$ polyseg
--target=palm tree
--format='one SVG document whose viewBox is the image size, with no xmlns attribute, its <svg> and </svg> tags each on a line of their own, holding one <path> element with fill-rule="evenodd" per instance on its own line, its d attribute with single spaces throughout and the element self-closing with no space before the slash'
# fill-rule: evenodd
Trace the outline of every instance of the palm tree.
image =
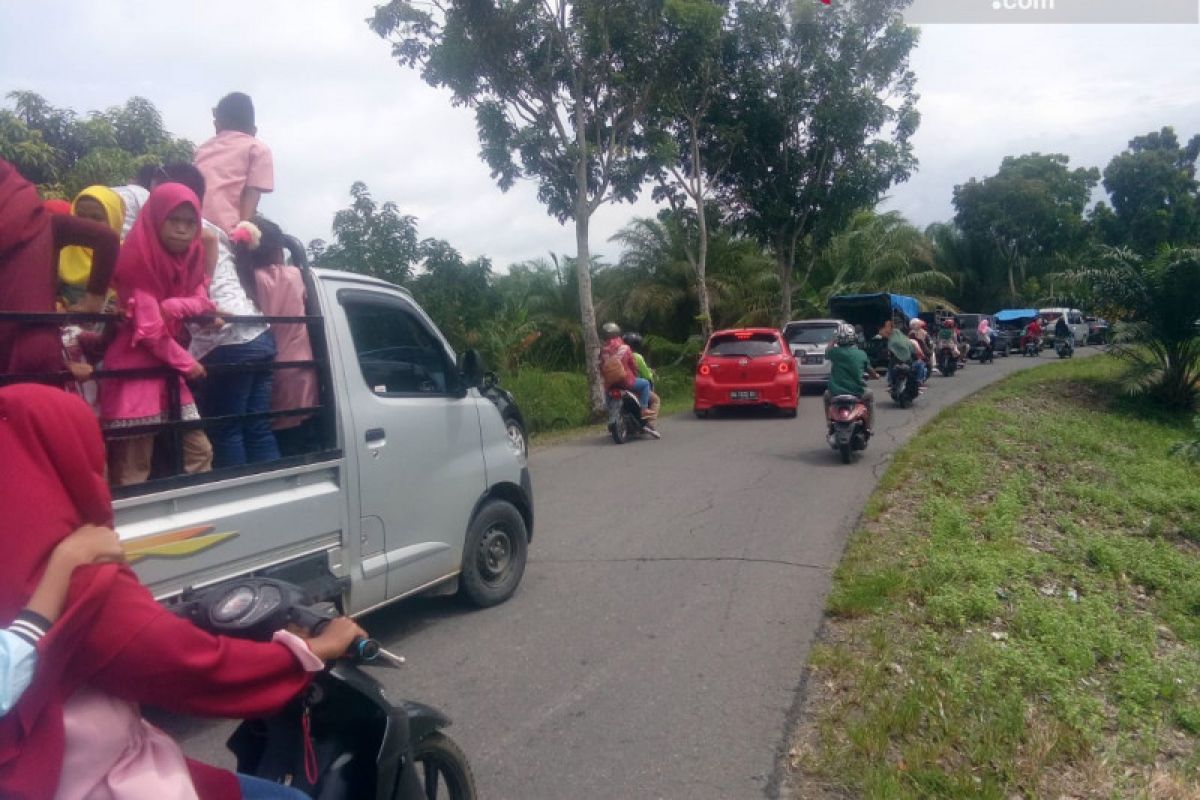
<svg viewBox="0 0 1200 800">
<path fill-rule="evenodd" d="M 888 291 L 915 296 L 923 305 L 954 307 L 944 294 L 954 286 L 954 278 L 935 265 L 935 251 L 929 239 L 898 212 L 877 213 L 873 211 L 862 211 L 855 216 L 845 230 L 835 236 L 818 256 L 818 263 L 811 286 L 803 300 L 809 312 L 824 314 L 830 298 L 837 295 Z"/>
</svg>

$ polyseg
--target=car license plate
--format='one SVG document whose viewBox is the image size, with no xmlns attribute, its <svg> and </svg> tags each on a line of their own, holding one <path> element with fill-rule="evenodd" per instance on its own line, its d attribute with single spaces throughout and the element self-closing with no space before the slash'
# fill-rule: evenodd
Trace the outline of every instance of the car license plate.
<svg viewBox="0 0 1200 800">
<path fill-rule="evenodd" d="M 754 401 L 758 399 L 758 391 L 731 391 L 730 396 L 731 400 L 738 401 Z"/>
<path fill-rule="evenodd" d="M 822 365 L 824 362 L 824 356 L 819 354 L 813 355 L 804 355 L 802 363 L 804 365 Z"/>
</svg>

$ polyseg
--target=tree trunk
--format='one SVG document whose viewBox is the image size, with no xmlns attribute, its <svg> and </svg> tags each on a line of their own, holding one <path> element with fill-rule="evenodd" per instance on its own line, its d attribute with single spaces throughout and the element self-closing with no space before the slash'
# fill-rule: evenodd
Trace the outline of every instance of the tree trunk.
<svg viewBox="0 0 1200 800">
<path fill-rule="evenodd" d="M 780 300 L 780 328 L 790 320 L 792 313 L 792 281 L 793 265 L 786 250 L 780 248 L 776 255 L 780 284 L 781 295 Z"/>
<path fill-rule="evenodd" d="M 690 121 L 694 198 L 698 219 L 698 236 L 696 266 L 697 280 L 697 292 L 703 337 L 706 343 L 713 330 L 711 307 L 706 278 L 708 243 L 708 234 L 704 196 L 704 175 L 700 166 L 700 152 L 697 125 L 694 119 Z"/>
<path fill-rule="evenodd" d="M 582 333 L 585 357 L 585 368 L 588 380 L 590 405 L 593 418 L 599 420 L 605 413 L 604 387 L 599 369 L 600 342 L 594 306 L 590 266 L 589 224 L 592 211 L 588 194 L 588 153 L 583 106 L 582 88 L 577 81 L 575 103 L 575 130 L 577 149 L 575 168 L 576 189 L 575 206 L 575 225 L 577 250 L 576 263 Z"/>
</svg>

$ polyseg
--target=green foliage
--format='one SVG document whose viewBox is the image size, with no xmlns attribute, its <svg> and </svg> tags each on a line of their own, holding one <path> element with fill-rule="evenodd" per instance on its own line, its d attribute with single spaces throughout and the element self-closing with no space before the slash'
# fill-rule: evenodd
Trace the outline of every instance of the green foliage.
<svg viewBox="0 0 1200 800">
<path fill-rule="evenodd" d="M 799 752 L 803 778 L 840 795 L 888 798 L 1054 796 L 1152 796 L 1148 784 L 1177 775 L 1184 786 L 1197 765 L 1200 710 L 1200 582 L 1190 533 L 1200 504 L 1200 484 L 1167 455 L 1168 444 L 1179 436 L 1182 420 L 1120 397 L 1111 390 L 1126 367 L 1115 359 L 1097 357 L 1021 373 L 944 413 L 898 453 L 873 503 L 880 513 L 853 538 L 833 583 L 827 641 L 812 657 L 812 691 L 799 741 L 814 743 Z"/>
<path fill-rule="evenodd" d="M 406 285 L 412 276 L 413 267 L 420 255 L 415 217 L 400 214 L 396 203 L 389 201 L 379 205 L 371 196 L 365 183 L 357 180 L 351 187 L 352 206 L 336 213 L 332 224 L 333 240 L 330 244 L 317 239 L 309 243 L 310 258 L 314 265 L 345 269 L 369 275 L 401 285 Z"/>
<path fill-rule="evenodd" d="M 1200 415 L 1194 418 L 1194 429 L 1195 437 L 1188 441 L 1181 442 L 1173 446 L 1172 452 L 1176 455 L 1191 461 L 1196 464 L 1200 464 Z"/>
<path fill-rule="evenodd" d="M 845 294 L 892 291 L 915 296 L 928 308 L 951 305 L 944 295 L 953 285 L 953 278 L 937 269 L 933 246 L 924 234 L 905 220 L 898 212 L 879 213 L 863 210 L 855 215 L 844 230 L 836 235 L 821 252 L 810 284 L 804 294 L 803 311 L 818 316 L 826 315 L 830 297 Z"/>
<path fill-rule="evenodd" d="M 908 177 L 915 165 L 910 139 L 917 127 L 915 77 L 909 68 L 909 55 L 917 40 L 917 29 L 905 25 L 900 17 L 905 0 L 872 0 L 828 5 L 770 0 L 739 5 L 726 53 L 726 69 L 734 91 L 712 107 L 715 134 L 705 146 L 708 161 L 728 165 L 718 178 L 719 197 L 743 228 L 772 251 L 777 263 L 780 292 L 779 322 L 791 317 L 793 276 L 803 247 L 821 247 L 857 210 L 873 206 L 891 185 Z"/>
<path fill-rule="evenodd" d="M 1112 319 L 1119 320 L 1113 338 L 1114 352 L 1133 366 L 1126 383 L 1133 391 L 1150 391 L 1170 407 L 1189 408 L 1195 405 L 1200 381 L 1200 319 L 1197 300 L 1200 295 L 1200 249 L 1166 249 L 1147 260 L 1127 249 L 1099 248 L 1093 267 L 1068 274 L 1067 278 L 1088 292 Z"/>
<path fill-rule="evenodd" d="M 977 293 L 1014 304 L 1037 298 L 1037 288 L 1030 282 L 1056 268 L 1055 256 L 1076 252 L 1087 244 L 1083 212 L 1100 175 L 1097 169 L 1069 169 L 1069 159 L 1066 155 L 1034 153 L 1017 157 L 1006 157 L 996 175 L 980 180 L 972 179 L 954 189 L 955 221 L 977 259 L 972 277 Z"/>
<path fill-rule="evenodd" d="M 0 157 L 12 162 L 24 176 L 39 187 L 44 196 L 72 197 L 88 185 L 97 184 L 113 186 L 128 183 L 143 164 L 191 160 L 194 146 L 190 141 L 172 136 L 165 128 L 160 113 L 150 101 L 134 96 L 122 106 L 116 106 L 81 117 L 73 110 L 52 107 L 41 95 L 28 91 L 13 91 L 6 96 L 14 104 L 11 109 L 0 109 Z"/>
<path fill-rule="evenodd" d="M 1130 141 L 1128 149 L 1112 159 L 1104 171 L 1104 187 L 1111 197 L 1112 207 L 1101 206 L 1093 213 L 1093 221 L 1101 238 L 1109 244 L 1128 247 L 1145 256 L 1150 256 L 1165 245 L 1195 246 L 1200 240 L 1200 201 L 1196 198 L 1200 185 L 1196 179 L 1196 161 L 1200 154 L 1200 135 L 1195 136 L 1183 147 L 1172 127 L 1165 127 L 1160 131 L 1139 136 Z"/>
</svg>

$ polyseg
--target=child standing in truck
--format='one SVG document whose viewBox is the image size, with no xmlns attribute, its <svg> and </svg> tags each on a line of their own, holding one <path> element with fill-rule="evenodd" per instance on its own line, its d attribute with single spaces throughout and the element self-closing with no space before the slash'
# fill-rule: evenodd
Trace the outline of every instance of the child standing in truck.
<svg viewBox="0 0 1200 800">
<path fill-rule="evenodd" d="M 101 420 L 108 431 L 165 422 L 169 414 L 168 381 L 177 381 L 181 420 L 200 419 L 196 405 L 184 378 L 194 380 L 206 376 L 205 368 L 174 338 L 183 331 L 183 319 L 216 311 L 206 291 L 203 247 L 200 241 L 200 209 L 195 193 L 180 183 L 164 183 L 153 190 L 123 245 L 113 279 L 119 306 L 126 316 L 105 353 L 105 367 L 112 370 L 171 367 L 175 372 L 169 376 L 129 377 L 102 381 L 100 397 Z M 144 482 L 150 475 L 154 433 L 140 433 L 109 441 L 110 479 L 115 487 Z M 193 429 L 181 433 L 184 471 L 190 474 L 211 470 L 212 448 L 203 430 Z"/>
<path fill-rule="evenodd" d="M 203 217 L 228 234 L 241 221 L 251 221 L 256 216 L 261 195 L 273 191 L 273 156 L 268 146 L 256 137 L 255 113 L 252 99 L 246 94 L 235 92 L 222 98 L 213 110 L 213 118 L 216 135 L 198 147 L 194 157 L 194 164 L 202 173 L 206 186 L 202 209 Z"/>
</svg>

